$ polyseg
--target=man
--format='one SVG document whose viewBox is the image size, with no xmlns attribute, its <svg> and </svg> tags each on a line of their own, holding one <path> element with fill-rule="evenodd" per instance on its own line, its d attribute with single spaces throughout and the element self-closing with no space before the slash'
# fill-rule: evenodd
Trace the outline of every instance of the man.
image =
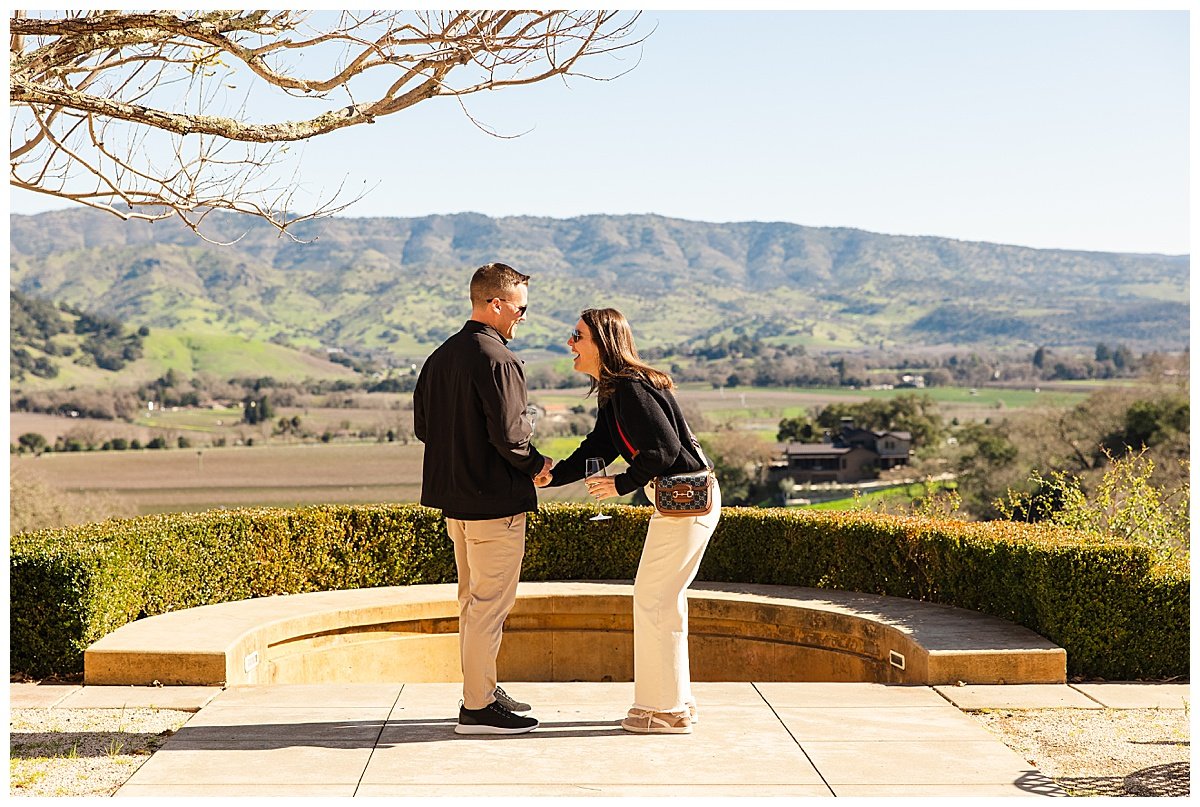
<svg viewBox="0 0 1200 807">
<path fill-rule="evenodd" d="M 415 435 L 425 444 L 421 504 L 442 510 L 454 548 L 458 579 L 460 651 L 464 686 L 456 734 L 518 734 L 536 729 L 538 720 L 514 713 L 531 707 L 513 700 L 497 684 L 496 660 L 501 643 L 503 622 L 514 604 L 524 548 L 527 511 L 536 509 L 537 499 L 532 477 L 548 471 L 552 464 L 531 445 L 532 424 L 526 414 L 527 392 L 522 363 L 506 346 L 526 317 L 529 277 L 504 264 L 492 263 L 479 268 L 470 280 L 471 318 L 427 358 L 414 389 Z"/>
</svg>

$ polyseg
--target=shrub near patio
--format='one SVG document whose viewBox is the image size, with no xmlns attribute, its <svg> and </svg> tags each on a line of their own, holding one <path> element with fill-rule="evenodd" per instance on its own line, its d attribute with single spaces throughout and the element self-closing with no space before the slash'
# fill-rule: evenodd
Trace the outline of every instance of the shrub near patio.
<svg viewBox="0 0 1200 807">
<path fill-rule="evenodd" d="M 925 600 L 984 612 L 1024 625 L 1066 649 L 1069 674 L 1117 681 L 1189 675 L 1189 575 L 1186 563 L 1157 561 L 1146 547 L 1060 528 L 1005 522 L 966 522 L 935 518 L 858 513 L 815 513 L 781 509 L 727 508 L 700 569 L 699 580 L 828 588 Z M 412 504 L 214 511 L 150 516 L 16 535 L 11 542 L 11 671 L 36 677 L 80 673 L 86 646 L 133 619 L 189 607 L 246 598 L 321 590 L 452 582 L 455 578 L 452 547 L 438 512 Z M 629 580 L 635 574 L 650 508 L 613 505 L 603 508 L 615 517 L 602 527 L 588 521 L 593 505 L 547 503 L 530 517 L 522 580 Z"/>
</svg>

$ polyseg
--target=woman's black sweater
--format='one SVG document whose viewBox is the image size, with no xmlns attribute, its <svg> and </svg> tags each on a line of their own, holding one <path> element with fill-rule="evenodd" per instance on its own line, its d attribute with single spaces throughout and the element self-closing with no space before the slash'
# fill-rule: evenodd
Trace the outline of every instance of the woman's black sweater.
<svg viewBox="0 0 1200 807">
<path fill-rule="evenodd" d="M 625 495 L 644 486 L 656 476 L 697 472 L 708 467 L 700 452 L 691 442 L 690 433 L 679 405 L 670 391 L 657 389 L 645 380 L 618 379 L 611 398 L 599 404 L 596 426 L 569 457 L 554 465 L 550 486 L 559 486 L 584 478 L 586 458 L 600 457 L 606 466 L 621 455 L 629 465 L 628 470 L 614 477 L 618 494 Z"/>
</svg>

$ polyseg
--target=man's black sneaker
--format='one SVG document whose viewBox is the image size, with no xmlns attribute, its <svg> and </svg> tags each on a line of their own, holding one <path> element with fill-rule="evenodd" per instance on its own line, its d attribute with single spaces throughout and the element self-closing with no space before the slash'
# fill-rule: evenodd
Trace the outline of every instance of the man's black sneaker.
<svg viewBox="0 0 1200 807">
<path fill-rule="evenodd" d="M 531 717 L 517 715 L 495 701 L 481 709 L 473 710 L 460 706 L 459 720 L 454 733 L 471 735 L 486 734 L 519 734 L 531 731 L 539 725 L 539 721 Z"/>
<path fill-rule="evenodd" d="M 530 704 L 518 701 L 510 696 L 498 685 L 494 691 L 495 701 L 508 710 L 514 712 L 528 712 L 531 708 Z"/>
</svg>

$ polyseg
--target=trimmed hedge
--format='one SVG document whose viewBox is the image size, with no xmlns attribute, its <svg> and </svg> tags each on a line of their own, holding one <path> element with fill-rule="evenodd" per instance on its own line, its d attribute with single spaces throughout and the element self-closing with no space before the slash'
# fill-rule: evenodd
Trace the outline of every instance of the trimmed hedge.
<svg viewBox="0 0 1200 807">
<path fill-rule="evenodd" d="M 888 595 L 938 602 L 992 614 L 1031 628 L 1067 650 L 1070 674 L 1116 680 L 1189 675 L 1189 574 L 1186 566 L 1155 567 L 1146 548 L 1060 529 L 1005 522 L 976 523 L 861 513 L 830 513 L 726 507 L 698 575 L 700 580 L 816 587 Z M 411 504 L 234 510 L 148 516 L 14 536 L 11 543 L 11 671 L 40 676 L 81 672 L 84 648 L 132 619 L 204 604 L 285 593 L 455 581 L 453 549 L 439 512 Z M 588 520 L 593 505 L 548 503 L 530 515 L 522 580 L 630 580 L 636 571 L 650 510 L 646 507 L 604 506 L 614 519 L 599 524 Z"/>
</svg>

